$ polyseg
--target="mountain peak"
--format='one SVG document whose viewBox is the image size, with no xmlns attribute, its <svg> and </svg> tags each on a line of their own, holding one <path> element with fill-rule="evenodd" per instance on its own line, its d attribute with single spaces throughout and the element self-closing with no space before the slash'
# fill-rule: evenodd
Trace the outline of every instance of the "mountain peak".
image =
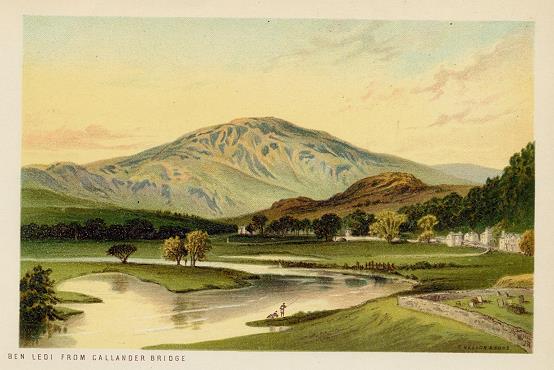
<svg viewBox="0 0 554 370">
<path fill-rule="evenodd" d="M 103 160 L 80 166 L 62 163 L 51 166 L 24 169 L 26 183 L 35 187 L 42 187 L 56 191 L 62 190 L 72 196 L 108 202 L 127 207 L 139 207 L 147 209 L 169 209 L 205 216 L 232 216 L 266 208 L 279 199 L 306 196 L 316 199 L 325 199 L 361 179 L 384 172 L 378 181 L 386 191 L 401 190 L 408 192 L 426 185 L 403 171 L 411 173 L 429 184 L 450 183 L 451 179 L 438 170 L 390 155 L 375 153 L 356 147 L 325 132 L 304 128 L 277 117 L 244 117 L 235 119 L 227 123 L 204 128 L 188 133 L 169 143 L 155 147 L 130 156 Z M 305 199 L 299 198 L 296 203 L 307 203 Z"/>
</svg>

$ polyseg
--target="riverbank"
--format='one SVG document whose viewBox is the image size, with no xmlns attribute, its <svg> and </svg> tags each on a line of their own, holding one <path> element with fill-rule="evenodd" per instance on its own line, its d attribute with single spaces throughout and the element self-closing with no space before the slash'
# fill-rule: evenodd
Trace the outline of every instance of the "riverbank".
<svg viewBox="0 0 554 370">
<path fill-rule="evenodd" d="M 294 262 L 306 262 L 316 268 L 325 268 L 331 265 L 342 267 L 371 262 L 395 265 L 398 274 L 418 282 L 414 292 L 419 293 L 446 290 L 475 289 L 490 287 L 501 278 L 508 275 L 528 274 L 533 272 L 534 258 L 519 254 L 492 252 L 481 255 L 482 249 L 463 247 L 449 247 L 442 245 L 419 243 L 391 244 L 383 242 L 367 241 L 343 243 L 308 241 L 285 241 L 275 244 L 262 243 L 256 238 L 248 245 L 242 238 L 239 243 L 227 242 L 227 236 L 212 237 L 212 249 L 207 256 L 209 261 L 242 263 L 257 264 L 278 264 L 278 260 L 294 256 Z M 82 241 L 41 241 L 35 242 L 23 241 L 21 252 L 23 258 L 60 258 L 105 257 L 105 252 L 112 243 L 108 242 Z M 138 241 L 133 243 L 137 248 L 137 252 L 130 258 L 159 259 L 161 241 Z M 271 255 L 273 259 L 260 259 L 259 256 Z"/>
<path fill-rule="evenodd" d="M 21 272 L 23 273 L 40 264 L 44 268 L 52 269 L 51 277 L 57 285 L 63 281 L 76 277 L 90 274 L 112 272 L 118 272 L 134 276 L 143 281 L 156 283 L 164 287 L 169 291 L 181 293 L 209 289 L 230 289 L 243 287 L 249 285 L 248 280 L 257 279 L 257 275 L 245 272 L 222 268 L 195 267 L 195 268 L 173 265 L 156 265 L 152 264 L 85 262 L 59 262 L 37 261 L 21 261 Z M 58 296 L 63 303 L 92 303 L 101 302 L 100 299 L 83 294 L 74 292 L 58 291 Z"/>
<path fill-rule="evenodd" d="M 145 349 L 168 350 L 235 350 L 284 351 L 375 351 L 416 352 L 482 352 L 503 353 L 507 352 L 522 353 L 523 349 L 505 340 L 482 332 L 455 321 L 399 307 L 396 298 L 388 297 L 373 300 L 358 306 L 340 310 L 329 315 L 305 315 L 304 319 L 298 318 L 287 323 L 288 330 L 272 333 L 257 334 L 212 341 L 189 344 L 167 344 L 145 347 Z"/>
</svg>

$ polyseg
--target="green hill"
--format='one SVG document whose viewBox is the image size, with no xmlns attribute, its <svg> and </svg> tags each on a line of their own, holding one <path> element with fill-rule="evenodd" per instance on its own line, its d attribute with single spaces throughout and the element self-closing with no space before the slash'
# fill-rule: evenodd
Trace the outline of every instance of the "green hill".
<svg viewBox="0 0 554 370">
<path fill-rule="evenodd" d="M 129 220 L 138 218 L 150 221 L 155 227 L 164 226 L 174 226 L 187 227 L 192 229 L 203 228 L 215 222 L 190 215 L 182 215 L 165 212 L 146 210 L 132 210 L 56 193 L 43 189 L 22 189 L 21 198 L 21 225 L 33 223 L 44 225 L 52 225 L 62 222 L 68 224 L 72 222 L 83 223 L 88 219 L 102 218 L 107 225 L 122 224 Z"/>
</svg>

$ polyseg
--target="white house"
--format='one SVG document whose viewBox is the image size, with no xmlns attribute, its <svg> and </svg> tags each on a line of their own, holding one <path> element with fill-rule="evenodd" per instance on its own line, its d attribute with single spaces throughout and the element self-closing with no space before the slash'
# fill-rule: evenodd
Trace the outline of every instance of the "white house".
<svg viewBox="0 0 554 370">
<path fill-rule="evenodd" d="M 479 236 L 480 235 L 473 231 L 469 231 L 471 232 L 465 233 L 463 239 L 464 243 L 479 243 L 480 241 Z"/>
<path fill-rule="evenodd" d="M 253 231 L 252 233 L 248 232 L 247 227 L 248 226 L 239 226 L 238 229 L 238 235 L 256 235 L 257 233 L 257 231 Z"/>
<path fill-rule="evenodd" d="M 480 243 L 489 247 L 493 247 L 494 246 L 492 229 L 488 227 L 487 227 L 484 232 L 480 234 Z"/>
<path fill-rule="evenodd" d="M 501 251 L 513 253 L 521 253 L 519 246 L 521 239 L 521 235 L 512 233 L 506 233 L 503 230 L 499 239 L 498 248 Z"/>
<path fill-rule="evenodd" d="M 463 234 L 460 232 L 450 232 L 447 236 L 445 240 L 446 244 L 451 247 L 457 246 L 461 246 L 463 242 Z"/>
</svg>

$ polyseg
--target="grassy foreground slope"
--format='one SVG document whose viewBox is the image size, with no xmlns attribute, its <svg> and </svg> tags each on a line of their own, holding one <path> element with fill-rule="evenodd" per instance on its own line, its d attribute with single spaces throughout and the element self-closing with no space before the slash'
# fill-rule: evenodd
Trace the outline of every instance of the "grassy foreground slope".
<svg viewBox="0 0 554 370">
<path fill-rule="evenodd" d="M 479 331 L 455 321 L 398 307 L 395 298 L 383 298 L 367 302 L 362 305 L 340 311 L 328 316 L 292 325 L 289 330 L 275 333 L 267 333 L 189 344 L 164 344 L 145 348 L 147 349 L 231 350 L 296 351 L 352 351 L 467 352 L 523 352 L 522 349 L 500 338 Z"/>
</svg>

